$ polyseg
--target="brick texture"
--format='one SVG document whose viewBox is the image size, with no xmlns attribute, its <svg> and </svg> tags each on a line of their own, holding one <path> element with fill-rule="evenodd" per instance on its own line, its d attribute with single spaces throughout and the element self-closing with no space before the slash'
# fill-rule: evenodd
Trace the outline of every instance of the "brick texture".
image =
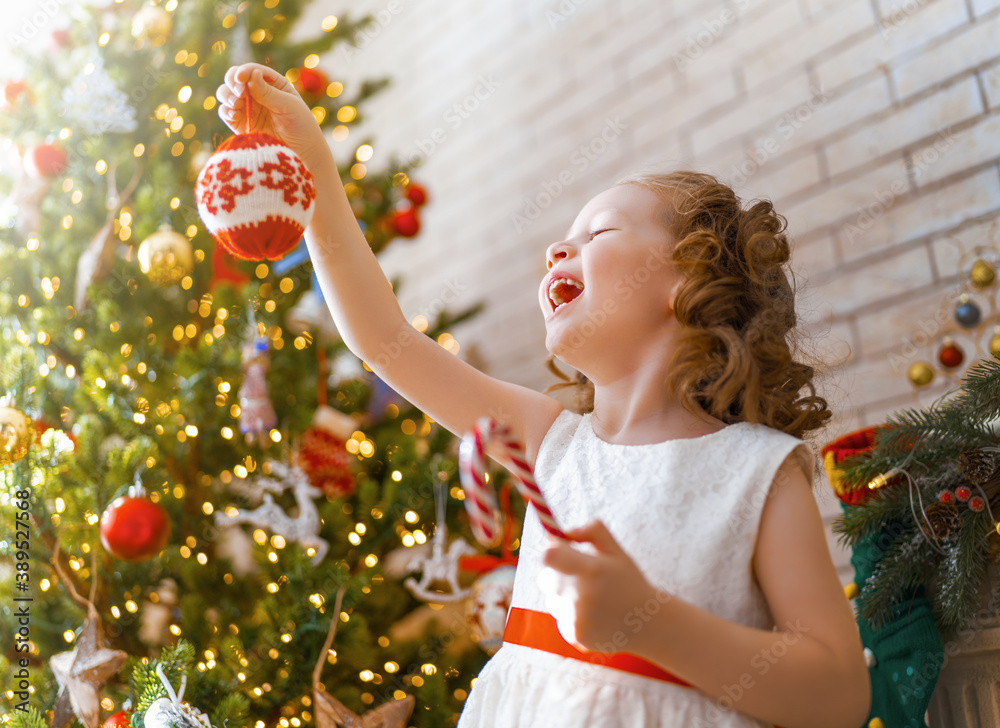
<svg viewBox="0 0 1000 728">
<path fill-rule="evenodd" d="M 628 170 L 691 167 L 718 174 L 746 198 L 769 197 L 790 222 L 802 320 L 813 352 L 830 364 L 822 385 L 836 412 L 822 441 L 879 421 L 898 408 L 920 406 L 943 393 L 950 381 L 943 375 L 927 390 L 913 392 L 904 371 L 917 358 L 933 360 L 940 335 L 952 329 L 956 283 L 967 273 L 977 248 L 997 254 L 1000 238 L 993 224 L 1000 207 L 1000 1 L 987 0 L 714 0 L 696 3 L 644 0 L 520 0 L 516 2 L 466 4 L 435 0 L 360 0 L 350 5 L 351 16 L 369 12 L 377 19 L 361 50 L 332 52 L 322 61 L 329 74 L 352 87 L 360 78 L 389 75 L 393 84 L 366 104 L 366 122 L 332 148 L 343 163 L 368 134 L 374 139 L 373 170 L 393 153 L 424 161 L 413 175 L 431 192 L 418 241 L 393 244 L 379 259 L 388 275 L 401 277 L 400 304 L 411 319 L 447 294 L 454 310 L 483 300 L 488 312 L 454 331 L 465 356 L 492 375 L 539 390 L 556 381 L 544 367 L 544 329 L 535 299 L 547 245 L 560 238 L 585 202 Z M 818 485 L 818 502 L 828 524 L 840 513 L 835 501 Z M 318 2 L 301 23 L 314 27 L 334 9 Z M 845 581 L 851 573 L 846 554 L 829 538 L 835 562 Z M 964 333 L 970 353 L 983 343 Z"/>
</svg>

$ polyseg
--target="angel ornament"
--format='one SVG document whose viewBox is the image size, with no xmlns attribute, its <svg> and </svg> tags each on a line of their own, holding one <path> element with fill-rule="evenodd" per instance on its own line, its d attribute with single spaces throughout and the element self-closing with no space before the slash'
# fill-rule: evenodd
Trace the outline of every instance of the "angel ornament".
<svg viewBox="0 0 1000 728">
<path fill-rule="evenodd" d="M 312 499 L 323 495 L 322 491 L 310 485 L 308 477 L 300 468 L 269 460 L 271 471 L 276 477 L 259 476 L 253 483 L 263 492 L 263 504 L 253 510 L 241 511 L 231 516 L 221 511 L 215 514 L 216 523 L 220 525 L 239 523 L 248 523 L 270 531 L 290 541 L 298 542 L 303 549 L 313 549 L 312 565 L 316 566 L 323 560 L 329 548 L 328 542 L 319 537 L 320 521 L 316 505 Z M 281 506 L 275 503 L 272 493 L 280 493 L 289 488 L 293 490 L 297 506 L 297 515 L 291 516 L 285 512 Z"/>
<path fill-rule="evenodd" d="M 444 483 L 435 483 L 435 501 L 437 520 L 429 558 L 425 552 L 415 555 L 408 564 L 407 571 L 421 571 L 421 577 L 419 581 L 411 577 L 403 583 L 415 596 L 429 602 L 436 603 L 460 601 L 470 594 L 470 589 L 461 589 L 459 585 L 460 560 L 463 556 L 476 554 L 476 550 L 460 537 L 456 538 L 446 550 L 447 538 L 447 529 L 445 521 L 445 512 Z M 447 592 L 431 591 L 430 586 L 444 582 L 451 589 Z"/>
</svg>

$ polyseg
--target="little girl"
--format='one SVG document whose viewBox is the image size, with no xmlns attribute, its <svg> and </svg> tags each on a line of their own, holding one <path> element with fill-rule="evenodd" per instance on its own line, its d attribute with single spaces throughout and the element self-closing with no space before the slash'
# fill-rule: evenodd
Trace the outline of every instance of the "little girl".
<svg viewBox="0 0 1000 728">
<path fill-rule="evenodd" d="M 629 177 L 590 200 L 564 236 L 545 250 L 548 272 L 538 289 L 549 352 L 581 372 L 593 400 L 578 415 L 544 394 L 491 378 L 411 329 L 354 217 L 329 148 L 306 104 L 282 75 L 258 64 L 231 67 L 217 93 L 221 117 L 233 131 L 246 129 L 245 92 L 253 96 L 251 127 L 279 138 L 295 150 L 312 170 L 320 197 L 305 238 L 325 297 L 345 344 L 404 397 L 456 435 L 462 436 L 485 414 L 500 420 L 519 438 L 559 524 L 570 529 L 567 542 L 546 537 L 532 508 L 527 515 L 504 644 L 474 682 L 459 727 L 661 726 L 668 728 L 759 726 L 855 728 L 864 722 L 870 701 L 869 681 L 855 622 L 831 561 L 812 487 L 813 457 L 800 437 L 823 424 L 831 414 L 812 386 L 813 370 L 793 359 L 787 339 L 795 323 L 794 299 L 784 268 L 790 254 L 781 219 L 765 201 L 743 210 L 732 190 L 706 174 L 680 173 Z"/>
</svg>

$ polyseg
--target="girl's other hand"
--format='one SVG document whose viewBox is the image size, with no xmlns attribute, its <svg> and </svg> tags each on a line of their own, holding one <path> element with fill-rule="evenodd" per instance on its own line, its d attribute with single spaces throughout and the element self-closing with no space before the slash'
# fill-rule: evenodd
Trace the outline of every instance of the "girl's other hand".
<svg viewBox="0 0 1000 728">
<path fill-rule="evenodd" d="M 623 550 L 602 522 L 596 521 L 584 527 L 566 533 L 569 540 L 550 538 L 549 546 L 543 557 L 543 564 L 556 573 L 556 578 L 543 579 L 543 586 L 558 604 L 556 617 L 563 637 L 580 649 L 601 652 L 630 651 L 630 642 L 639 638 L 642 628 L 671 596 L 656 590 L 647 581 L 635 563 Z M 592 544 L 594 553 L 584 553 L 572 546 L 571 541 Z"/>
<path fill-rule="evenodd" d="M 320 128 L 308 107 L 285 76 L 266 66 L 254 62 L 232 67 L 226 73 L 224 83 L 217 88 L 216 97 L 220 103 L 219 116 L 234 133 L 245 133 L 247 129 L 247 95 L 252 96 L 250 127 L 251 131 L 269 134 L 289 146 L 307 162 L 310 154 L 321 147 L 328 150 Z"/>
</svg>

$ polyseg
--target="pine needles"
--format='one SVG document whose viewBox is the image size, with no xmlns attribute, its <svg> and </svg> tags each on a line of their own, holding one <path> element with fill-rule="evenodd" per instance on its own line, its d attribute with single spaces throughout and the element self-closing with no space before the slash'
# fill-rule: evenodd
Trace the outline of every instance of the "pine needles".
<svg viewBox="0 0 1000 728">
<path fill-rule="evenodd" d="M 1000 440 L 994 430 L 1000 420 L 1000 359 L 973 364 L 959 388 L 948 398 L 921 410 L 904 410 L 889 417 L 884 425 L 876 430 L 872 449 L 840 463 L 847 483 L 876 485 L 885 480 L 860 506 L 848 507 L 833 527 L 842 542 L 863 551 L 875 563 L 858 599 L 859 615 L 877 628 L 889 622 L 921 586 L 926 587 L 940 632 L 951 633 L 973 619 L 990 563 L 991 539 L 997 542 L 996 519 L 1000 514 L 1000 479 L 993 465 Z M 1000 608 L 1000 588 L 992 598 L 992 609 Z M 970 471 L 963 463 L 977 463 L 980 470 Z M 936 518 L 946 507 L 950 511 L 948 519 Z"/>
</svg>

